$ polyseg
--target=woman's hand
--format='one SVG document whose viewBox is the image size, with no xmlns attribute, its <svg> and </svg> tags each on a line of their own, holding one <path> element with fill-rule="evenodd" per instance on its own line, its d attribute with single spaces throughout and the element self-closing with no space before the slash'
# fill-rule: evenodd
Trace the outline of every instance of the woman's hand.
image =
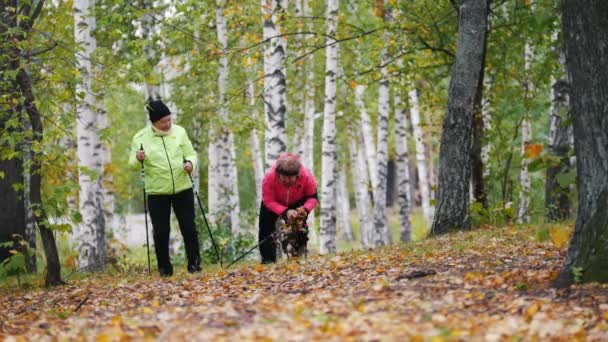
<svg viewBox="0 0 608 342">
<path fill-rule="evenodd" d="M 189 174 L 192 172 L 193 168 L 193 166 L 191 162 L 186 160 L 185 162 L 184 160 L 183 166 L 184 170 Z"/>
</svg>

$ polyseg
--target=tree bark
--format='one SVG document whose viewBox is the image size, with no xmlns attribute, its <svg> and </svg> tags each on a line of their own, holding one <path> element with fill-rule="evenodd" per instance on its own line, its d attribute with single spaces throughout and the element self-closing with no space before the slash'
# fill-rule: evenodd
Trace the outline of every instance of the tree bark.
<svg viewBox="0 0 608 342">
<path fill-rule="evenodd" d="M 320 220 L 320 254 L 331 254 L 336 253 L 337 249 L 336 244 L 336 173 L 336 127 L 335 123 L 336 115 L 336 78 L 338 70 L 338 57 L 337 44 L 330 45 L 335 39 L 337 31 L 339 2 L 336 0 L 329 0 L 327 4 L 327 38 L 325 90 L 324 118 L 323 127 L 322 156 L 322 174 L 321 197 Z"/>
<path fill-rule="evenodd" d="M 578 206 L 577 220 L 565 263 L 555 283 L 556 287 L 565 287 L 576 281 L 585 282 L 608 282 L 608 218 L 608 133 L 608 73 L 605 68 L 608 62 L 608 2 L 597 0 L 564 0 L 562 10 L 568 75 L 571 86 L 570 108 L 572 117 L 577 164 Z"/>
<path fill-rule="evenodd" d="M 286 151 L 285 119 L 287 107 L 286 86 L 286 39 L 279 36 L 281 32 L 281 24 L 284 19 L 286 8 L 286 0 L 262 0 L 263 30 L 263 36 L 264 40 L 268 40 L 265 45 L 264 52 L 264 104 L 266 121 L 265 142 L 265 170 L 268 170 L 275 162 L 281 153 Z"/>
<path fill-rule="evenodd" d="M 452 68 L 452 76 L 449 87 L 447 111 L 441 138 L 439 176 L 437 206 L 431 231 L 433 235 L 446 233 L 450 231 L 470 228 L 469 202 L 470 160 L 472 119 L 477 91 L 482 73 L 483 65 L 483 47 L 485 39 L 488 8 L 488 0 L 462 0 L 460 8 L 459 33 L 455 63 Z"/>
<path fill-rule="evenodd" d="M 96 26 L 94 11 L 94 1 L 84 0 L 75 0 L 74 5 L 74 27 L 76 44 L 81 45 L 83 51 L 76 53 L 76 59 L 82 82 L 77 83 L 76 88 L 77 97 L 76 101 L 78 145 L 77 143 L 79 174 L 79 206 L 83 222 L 76 226 L 74 233 L 79 254 L 79 264 L 81 269 L 88 270 L 101 270 L 105 263 L 105 221 L 102 179 L 103 171 L 102 167 L 103 159 L 99 136 L 97 111 L 98 103 L 93 88 L 94 75 L 91 59 L 96 49 L 96 39 L 92 34 Z"/>
<path fill-rule="evenodd" d="M 394 88 L 395 138 L 396 149 L 397 189 L 397 201 L 399 210 L 400 226 L 400 240 L 403 242 L 411 241 L 411 211 L 409 163 L 408 148 L 407 144 L 408 140 L 408 119 L 406 113 L 406 109 L 403 105 L 400 89 L 405 89 L 403 82 L 398 82 L 399 88 Z M 399 65 L 402 66 L 402 60 L 399 60 Z"/>
<path fill-rule="evenodd" d="M 354 182 L 356 203 L 359 221 L 359 232 L 361 248 L 366 249 L 372 247 L 368 232 L 371 227 L 371 207 L 368 189 L 369 187 L 368 173 L 362 143 L 360 137 L 360 132 L 358 127 L 349 126 L 349 151 L 352 168 L 353 182 Z"/>
<path fill-rule="evenodd" d="M 423 139 L 423 132 L 420 121 L 420 108 L 418 100 L 418 92 L 413 81 L 408 93 L 410 108 L 410 113 L 415 144 L 415 150 L 418 179 L 418 185 L 421 198 L 421 205 L 423 212 L 423 216 L 428 223 L 432 220 L 432 210 L 430 202 L 429 185 L 430 175 L 427 168 L 425 149 L 425 145 Z"/>
<path fill-rule="evenodd" d="M 559 221 L 568 219 L 570 214 L 570 207 L 569 186 L 562 186 L 558 181 L 556 176 L 570 171 L 570 162 L 569 158 L 570 150 L 570 140 L 572 133 L 572 126 L 564 123 L 571 118 L 568 110 L 569 96 L 569 86 L 567 82 L 563 80 L 559 80 L 554 83 L 553 88 L 553 96 L 554 94 L 551 116 L 549 140 L 549 152 L 560 160 L 557 165 L 548 167 L 546 171 L 545 196 L 545 203 L 546 217 L 548 221 Z"/>
<path fill-rule="evenodd" d="M 48 219 L 45 211 L 42 205 L 41 188 L 41 166 L 44 156 L 42 152 L 34 152 L 30 169 L 30 200 L 32 204 L 37 210 L 39 214 L 34 216 L 39 229 L 47 263 L 47 270 L 45 278 L 45 286 L 51 286 L 63 284 L 61 277 L 61 268 L 55 239 L 52 231 L 47 225 Z M 38 144 L 42 144 L 42 138 L 44 133 L 40 114 L 36 106 L 30 78 L 25 70 L 20 69 L 18 74 L 17 79 L 21 92 L 25 99 L 25 109 L 28 114 L 32 128 L 34 138 Z"/>
<path fill-rule="evenodd" d="M 374 191 L 374 246 L 377 247 L 390 244 L 392 239 L 387 223 L 386 206 L 388 160 L 388 126 L 390 107 L 390 77 L 385 66 L 380 69 L 381 77 L 378 90 L 378 104 L 377 133 L 376 154 L 377 160 L 376 187 Z M 388 48 L 384 47 L 381 53 L 381 64 L 385 65 L 389 63 L 390 59 L 388 52 Z M 385 29 L 383 34 L 385 43 L 390 40 L 390 33 Z M 390 12 L 381 11 L 386 14 Z M 386 23 L 386 18 L 383 19 Z"/>
</svg>

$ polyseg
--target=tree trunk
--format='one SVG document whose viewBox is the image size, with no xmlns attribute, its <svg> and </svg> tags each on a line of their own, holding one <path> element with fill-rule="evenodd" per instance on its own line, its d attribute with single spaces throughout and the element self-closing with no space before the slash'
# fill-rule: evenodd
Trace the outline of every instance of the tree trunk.
<svg viewBox="0 0 608 342">
<path fill-rule="evenodd" d="M 314 62 L 314 54 L 309 54 L 305 60 L 305 70 L 306 74 L 305 91 L 306 95 L 304 109 L 305 113 L 304 124 L 304 165 L 314 174 L 314 151 L 315 111 L 315 104 L 316 92 Z M 309 227 L 309 235 L 310 243 L 315 246 L 319 244 L 317 231 L 314 226 L 315 222 L 314 210 L 309 213 L 307 222 Z M 302 0 L 303 13 L 306 18 L 312 17 L 312 11 L 309 0 Z M 314 31 L 315 27 L 314 21 L 308 19 L 308 31 Z"/>
<path fill-rule="evenodd" d="M 409 165 L 408 148 L 407 144 L 408 130 L 406 109 L 402 101 L 401 94 L 401 90 L 405 88 L 402 80 L 394 90 L 395 122 L 396 167 L 397 171 L 397 201 L 399 210 L 400 226 L 400 241 L 405 242 L 411 241 L 412 237 L 411 224 L 411 208 L 409 174 Z M 402 60 L 399 60 L 399 64 L 402 65 Z"/>
<path fill-rule="evenodd" d="M 255 184 L 256 186 L 256 203 L 255 208 L 259 208 L 261 203 L 261 195 L 262 181 L 264 174 L 264 165 L 260 142 L 257 129 L 253 128 L 250 133 L 250 137 L 251 159 L 253 167 Z M 246 97 L 248 101 L 250 115 L 257 123 L 258 113 L 256 106 L 254 78 L 256 68 L 252 67 L 254 70 L 248 74 L 248 85 L 246 91 Z M 248 65 L 253 67 L 253 62 L 250 55 L 248 58 Z"/>
<path fill-rule="evenodd" d="M 371 120 L 365 106 L 364 97 L 366 86 L 362 85 L 356 85 L 355 90 L 355 104 L 359 111 L 361 123 L 361 128 L 363 132 L 363 145 L 366 158 L 369 177 L 371 183 L 372 191 L 375 194 L 377 183 L 377 168 L 376 145 L 373 138 L 374 135 Z"/>
<path fill-rule="evenodd" d="M 377 158 L 376 185 L 374 196 L 374 246 L 377 247 L 390 244 L 392 239 L 390 233 L 387 222 L 386 207 L 388 148 L 388 125 L 390 106 L 390 80 L 386 67 L 380 68 L 381 78 L 379 83 L 378 106 L 377 136 L 376 153 Z M 381 53 L 382 59 L 381 64 L 385 65 L 391 61 L 386 46 Z M 384 42 L 390 41 L 388 30 L 384 30 Z"/>
<path fill-rule="evenodd" d="M 327 29 L 326 33 L 327 37 L 326 42 L 328 46 L 326 52 L 325 102 L 324 107 L 323 137 L 322 146 L 322 177 L 320 219 L 320 254 L 331 254 L 336 253 L 336 201 L 335 197 L 336 182 L 335 178 L 336 174 L 336 127 L 335 123 L 336 113 L 336 77 L 338 70 L 338 61 L 337 44 L 329 45 L 335 42 L 335 38 L 337 31 L 339 5 L 338 0 L 328 0 L 327 7 Z"/>
<path fill-rule="evenodd" d="M 228 82 L 229 73 L 228 64 L 228 45 L 226 19 L 223 14 L 226 4 L 226 0 L 216 0 L 216 20 L 217 36 L 220 48 L 218 68 L 218 87 L 219 97 L 218 101 L 219 113 L 219 136 L 217 140 L 217 150 L 219 153 L 219 168 L 220 176 L 218 180 L 219 184 L 218 210 L 222 216 L 221 226 L 225 228 L 230 228 L 233 236 L 237 236 L 240 229 L 238 191 L 238 181 L 235 158 L 234 138 L 229 130 L 228 104 L 226 101 L 226 93 Z"/>
<path fill-rule="evenodd" d="M 264 104 L 266 121 L 265 144 L 265 170 L 268 170 L 275 162 L 281 153 L 286 152 L 285 119 L 287 107 L 286 86 L 286 39 L 278 36 L 281 34 L 281 23 L 285 14 L 286 8 L 286 0 L 262 0 L 263 30 L 263 37 L 266 42 L 264 50 Z"/>
<path fill-rule="evenodd" d="M 415 141 L 416 153 L 416 161 L 418 176 L 418 182 L 422 208 L 424 217 L 427 222 L 431 222 L 432 218 L 432 213 L 429 190 L 429 180 L 430 176 L 427 170 L 425 152 L 425 146 L 423 140 L 423 131 L 420 122 L 420 110 L 417 89 L 412 81 L 411 87 L 408 93 L 410 106 L 410 111 L 412 124 L 412 128 Z"/>
<path fill-rule="evenodd" d="M 487 166 L 482 157 L 482 152 L 484 131 L 483 110 L 482 104 L 484 84 L 484 74 L 485 68 L 482 67 L 481 75 L 478 84 L 474 107 L 473 120 L 472 158 L 472 179 L 473 195 L 476 202 L 482 204 L 483 208 L 488 208 L 484 179 L 484 170 Z M 485 65 L 485 61 L 487 40 L 487 32 L 486 35 L 483 46 L 483 65 Z"/>
<path fill-rule="evenodd" d="M 481 106 L 483 129 L 486 132 L 485 137 L 486 138 L 482 143 L 481 159 L 484 166 L 483 169 L 483 180 L 489 179 L 490 175 L 490 171 L 489 162 L 490 154 L 493 148 L 492 139 L 489 139 L 487 134 L 492 128 L 491 121 L 492 123 L 492 112 L 490 99 L 492 90 L 492 80 L 490 76 L 484 73 L 484 88 L 482 94 L 482 102 Z M 486 205 L 487 203 L 487 193 L 486 195 Z"/>
<path fill-rule="evenodd" d="M 483 47 L 485 39 L 488 8 L 487 0 L 462 0 L 460 8 L 459 34 L 457 45 L 456 61 L 453 66 L 448 95 L 448 105 L 441 138 L 437 207 L 434 218 L 431 233 L 435 235 L 446 233 L 453 230 L 470 228 L 469 202 L 468 198 L 470 175 L 470 158 L 472 121 L 475 102 L 483 67 Z"/>
<path fill-rule="evenodd" d="M 361 248 L 367 249 L 372 247 L 371 242 L 368 237 L 368 232 L 372 226 L 371 219 L 371 205 L 368 191 L 369 187 L 368 173 L 363 150 L 363 144 L 360 138 L 359 130 L 357 127 L 349 126 L 349 151 L 351 163 L 356 202 L 359 221 L 359 232 Z"/>
<path fill-rule="evenodd" d="M 344 166 L 340 168 L 338 176 L 338 189 L 337 202 L 338 202 L 341 227 L 341 235 L 343 240 L 348 241 L 354 241 L 354 236 L 351 225 L 350 214 L 350 206 L 346 172 L 346 168 Z"/>
<path fill-rule="evenodd" d="M 156 49 L 154 45 L 153 35 L 154 29 L 154 17 L 152 13 L 153 7 L 153 0 L 142 0 L 141 7 L 144 11 L 141 21 L 141 26 L 143 38 L 145 42 L 143 49 L 144 53 L 146 56 L 148 70 L 144 81 L 146 89 L 147 102 L 161 99 L 160 88 L 160 76 L 155 69 L 158 62 L 158 59 L 156 55 Z M 149 122 L 146 117 L 145 123 Z"/>
<path fill-rule="evenodd" d="M 82 217 L 82 223 L 76 226 L 74 233 L 79 255 L 79 267 L 84 270 L 99 270 L 103 268 L 105 261 L 105 220 L 103 208 L 102 165 L 102 158 L 96 110 L 98 106 L 93 89 L 93 73 L 91 59 L 96 47 L 96 41 L 92 34 L 96 25 L 94 14 L 94 3 L 88 0 L 75 0 L 74 5 L 75 42 L 83 47 L 83 51 L 76 54 L 76 59 L 82 82 L 76 84 L 77 102 L 76 108 L 77 120 L 79 180 L 79 206 Z"/>
<path fill-rule="evenodd" d="M 524 102 L 525 110 L 521 127 L 521 150 L 520 154 L 521 158 L 519 181 L 520 187 L 518 213 L 516 223 L 528 223 L 530 220 L 530 192 L 531 182 L 528 168 L 530 160 L 529 160 L 526 152 L 526 148 L 531 142 L 532 137 L 530 115 L 531 92 L 534 86 L 531 79 L 530 72 L 532 62 L 534 55 L 534 46 L 527 40 L 524 47 Z M 530 9 L 533 10 L 533 2 Z"/>
<path fill-rule="evenodd" d="M 558 181 L 557 175 L 566 173 L 570 171 L 570 163 L 569 159 L 570 149 L 570 140 L 572 133 L 572 125 L 566 124 L 570 117 L 568 109 L 569 101 L 569 86 L 567 82 L 563 80 L 559 80 L 553 84 L 553 97 L 550 126 L 549 143 L 549 152 L 560 160 L 558 165 L 548 167 L 546 171 L 545 196 L 545 203 L 546 217 L 548 221 L 559 221 L 569 219 L 570 210 L 569 185 L 562 186 Z"/>
<path fill-rule="evenodd" d="M 30 201 L 39 214 L 35 216 L 36 222 L 40 232 L 45 254 L 47 265 L 47 270 L 45 278 L 45 286 L 51 286 L 63 284 L 61 277 L 61 267 L 55 240 L 53 233 L 47 225 L 48 221 L 45 210 L 42 205 L 41 190 L 41 167 L 44 156 L 42 152 L 34 152 L 30 169 Z M 32 128 L 34 140 L 38 144 L 42 144 L 43 133 L 43 128 L 40 114 L 36 106 L 35 100 L 32 89 L 31 79 L 25 70 L 20 69 L 17 78 L 20 89 L 25 99 L 25 109 L 28 114 Z"/>
<path fill-rule="evenodd" d="M 559 287 L 567 286 L 575 282 L 608 282 L 608 210 L 608 119 L 608 74 L 605 67 L 608 63 L 608 30 L 608 2 L 593 0 L 563 0 L 563 18 L 562 22 L 566 49 L 567 69 L 571 87 L 570 107 L 573 126 L 577 162 L 578 210 L 576 223 L 565 263 L 555 283 Z"/>
</svg>

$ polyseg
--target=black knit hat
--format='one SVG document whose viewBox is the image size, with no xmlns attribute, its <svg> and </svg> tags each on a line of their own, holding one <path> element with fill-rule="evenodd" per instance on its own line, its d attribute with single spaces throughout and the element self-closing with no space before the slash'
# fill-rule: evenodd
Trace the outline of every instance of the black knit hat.
<svg viewBox="0 0 608 342">
<path fill-rule="evenodd" d="M 156 101 L 152 101 L 146 105 L 146 109 L 147 109 L 149 113 L 149 117 L 150 121 L 154 123 L 155 122 L 166 116 L 171 114 L 171 113 L 168 107 L 160 100 L 154 100 Z"/>
</svg>

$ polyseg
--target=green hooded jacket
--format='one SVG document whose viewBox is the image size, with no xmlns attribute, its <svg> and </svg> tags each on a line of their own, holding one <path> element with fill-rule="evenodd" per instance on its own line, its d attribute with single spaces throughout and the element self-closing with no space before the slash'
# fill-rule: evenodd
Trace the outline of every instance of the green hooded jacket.
<svg viewBox="0 0 608 342">
<path fill-rule="evenodd" d="M 172 194 L 176 194 L 192 187 L 191 181 L 187 173 L 183 167 L 184 160 L 190 161 L 193 166 L 193 172 L 195 172 L 197 165 L 197 156 L 184 128 L 178 125 L 173 124 L 167 134 L 161 135 L 154 131 L 151 126 L 143 128 L 133 136 L 128 164 L 132 168 L 141 168 L 141 164 L 136 157 L 136 153 L 142 145 L 145 152 L 144 166 L 145 170 L 145 189 L 147 194 L 165 195 Z"/>
</svg>

